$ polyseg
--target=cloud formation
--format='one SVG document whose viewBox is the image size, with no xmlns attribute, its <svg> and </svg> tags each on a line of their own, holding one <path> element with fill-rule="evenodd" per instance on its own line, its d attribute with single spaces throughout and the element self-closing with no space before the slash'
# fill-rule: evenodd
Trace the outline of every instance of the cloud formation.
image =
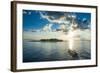
<svg viewBox="0 0 100 73">
<path fill-rule="evenodd" d="M 57 23 L 59 25 L 59 29 L 63 29 L 67 28 L 65 29 L 69 28 L 67 27 L 70 23 L 71 22 L 66 19 L 67 18 L 66 14 L 63 15 L 57 18 L 55 18 L 55 16 L 48 15 L 44 12 L 39 12 L 41 17 L 42 18 L 47 20 L 48 22 L 49 20 L 49 24 L 46 24 L 43 29 L 44 30 L 48 31 L 52 31 L 52 25 L 53 27 L 54 23 Z M 64 17 L 64 15 L 65 15 L 65 16 Z"/>
<path fill-rule="evenodd" d="M 74 40 L 90 40 L 91 34 L 90 25 L 90 21 L 86 18 L 85 17 L 80 19 L 81 18 L 77 18 L 77 15 L 72 13 L 71 15 L 71 13 L 67 13 L 66 11 L 66 13 L 62 13 L 58 12 L 59 13 L 55 12 L 50 12 L 46 11 L 48 12 L 42 11 L 38 11 L 39 15 L 40 15 L 40 19 L 43 19 L 49 22 L 47 23 L 43 26 L 43 28 L 32 31 L 24 31 L 24 39 L 33 40 L 48 39 L 55 38 L 63 40 L 66 40 L 71 39 L 71 36 L 68 36 L 71 34 L 70 30 L 72 29 L 70 28 L 74 20 L 75 21 L 75 25 L 76 23 L 78 28 L 73 31 L 74 35 L 72 36 L 76 39 Z M 59 27 L 53 31 L 52 27 L 56 24 L 60 26 Z"/>
<path fill-rule="evenodd" d="M 39 12 L 41 17 L 48 20 L 50 23 L 55 23 L 62 24 L 63 23 L 68 24 L 69 22 L 70 21 L 66 21 L 66 16 L 63 16 L 65 15 L 58 17 L 60 18 L 55 19 L 55 17 L 50 15 L 48 15 L 45 13 Z"/>
<path fill-rule="evenodd" d="M 26 31 L 22 34 L 24 34 L 24 39 L 33 40 L 47 39 L 55 38 L 63 40 L 66 40 L 71 39 L 68 33 L 67 34 L 61 31 L 49 32 L 50 31 L 43 32 L 45 31 L 39 32 L 34 32 Z M 74 31 L 73 30 L 74 36 L 73 35 L 74 39 L 75 40 L 90 40 L 91 38 L 91 31 L 89 29 L 83 30 L 78 29 Z"/>
</svg>

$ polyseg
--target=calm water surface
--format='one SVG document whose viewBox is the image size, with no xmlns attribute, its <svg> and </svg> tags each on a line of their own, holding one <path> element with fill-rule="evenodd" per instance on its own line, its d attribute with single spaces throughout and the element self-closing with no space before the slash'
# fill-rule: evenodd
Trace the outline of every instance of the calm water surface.
<svg viewBox="0 0 100 73">
<path fill-rule="evenodd" d="M 58 60 L 56 61 L 65 60 L 77 60 L 90 59 L 91 57 L 91 49 L 90 51 L 91 47 L 89 46 L 91 46 L 90 41 L 75 41 L 74 45 L 72 50 L 73 50 L 77 53 L 77 57 L 72 57 L 72 55 L 67 51 L 69 50 L 69 46 L 68 42 L 36 42 L 24 41 L 23 44 L 23 62 L 34 62 L 49 61 L 54 61 Z"/>
</svg>

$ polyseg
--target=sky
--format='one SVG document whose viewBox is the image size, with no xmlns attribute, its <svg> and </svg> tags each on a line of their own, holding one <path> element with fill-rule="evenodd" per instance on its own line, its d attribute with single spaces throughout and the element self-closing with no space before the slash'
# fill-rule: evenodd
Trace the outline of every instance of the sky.
<svg viewBox="0 0 100 73">
<path fill-rule="evenodd" d="M 81 29 L 88 29 L 89 25 L 90 27 L 91 14 L 89 13 L 84 13 L 70 12 L 63 12 L 49 11 L 44 11 L 30 10 L 23 10 L 23 29 L 24 31 L 31 30 L 38 30 L 39 28 L 39 30 L 43 29 L 46 25 L 51 24 L 53 24 L 51 28 L 51 29 L 55 29 L 59 28 L 59 24 L 65 23 L 64 22 L 66 23 L 64 24 L 68 23 L 64 21 L 67 21 L 63 19 L 65 16 L 71 15 L 75 15 L 76 16 L 75 20 L 78 24 L 78 27 Z M 63 21 L 63 22 L 59 22 L 62 21 Z"/>
<path fill-rule="evenodd" d="M 66 40 L 67 39 L 69 39 L 68 35 L 69 34 L 64 32 L 64 31 L 63 32 L 59 32 L 56 30 L 60 29 L 61 30 L 70 30 L 70 25 L 71 27 L 72 19 L 77 25 L 78 29 L 74 31 L 74 35 L 75 37 L 80 36 L 80 38 L 88 40 L 90 40 L 91 34 L 91 13 L 85 13 L 69 12 L 63 12 L 49 11 L 45 11 L 29 10 L 23 10 L 23 31 L 24 39 L 35 40 L 46 39 L 54 38 Z M 41 32 L 42 31 L 44 32 Z M 69 31 L 66 31 L 67 32 Z"/>
</svg>

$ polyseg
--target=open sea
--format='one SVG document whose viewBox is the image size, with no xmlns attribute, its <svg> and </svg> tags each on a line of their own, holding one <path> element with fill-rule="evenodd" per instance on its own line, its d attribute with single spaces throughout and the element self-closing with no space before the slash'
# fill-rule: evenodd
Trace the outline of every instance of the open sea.
<svg viewBox="0 0 100 73">
<path fill-rule="evenodd" d="M 70 48 L 69 49 L 69 44 L 66 40 L 66 42 L 41 42 L 37 41 L 39 42 L 25 41 L 27 40 L 23 41 L 23 62 L 36 62 L 51 61 L 60 61 L 67 60 L 65 61 L 70 60 L 78 60 L 91 59 L 91 41 L 84 41 L 86 40 L 78 41 L 74 41 L 73 49 L 72 50 L 78 55 L 74 56 L 72 55 L 74 54 L 69 52 Z"/>
</svg>

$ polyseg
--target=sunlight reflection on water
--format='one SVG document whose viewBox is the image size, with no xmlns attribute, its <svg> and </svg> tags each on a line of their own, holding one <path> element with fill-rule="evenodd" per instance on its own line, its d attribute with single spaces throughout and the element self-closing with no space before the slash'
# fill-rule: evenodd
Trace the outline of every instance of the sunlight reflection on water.
<svg viewBox="0 0 100 73">
<path fill-rule="evenodd" d="M 67 41 L 65 42 L 34 42 L 24 41 L 23 44 L 23 62 L 34 62 L 45 61 L 49 61 L 64 60 L 74 60 L 70 55 L 68 52 L 69 47 L 69 43 Z M 83 59 L 90 59 L 91 58 L 90 55 L 91 55 L 90 52 L 91 51 L 90 48 L 90 41 L 75 41 L 74 46 L 73 46 L 75 50 L 75 52 L 76 50 L 79 56 L 78 60 Z"/>
</svg>

